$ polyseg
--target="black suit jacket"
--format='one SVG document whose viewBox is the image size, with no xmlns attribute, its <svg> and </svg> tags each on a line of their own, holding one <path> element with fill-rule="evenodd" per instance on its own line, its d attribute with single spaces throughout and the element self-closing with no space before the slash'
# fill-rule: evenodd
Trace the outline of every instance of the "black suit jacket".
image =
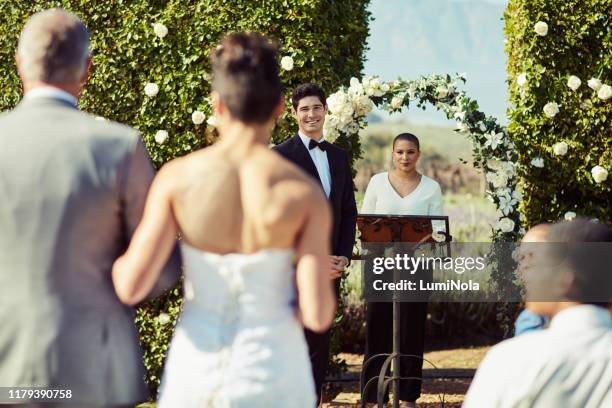
<svg viewBox="0 0 612 408">
<path fill-rule="evenodd" d="M 347 257 L 350 262 L 355 239 L 357 210 L 355 200 L 352 175 L 347 153 L 335 145 L 328 143 L 329 148 L 326 150 L 331 174 L 331 191 L 329 199 L 333 212 L 333 228 L 331 240 L 332 254 Z M 287 159 L 300 167 L 322 187 L 319 175 L 307 149 L 298 135 L 295 136 L 272 148 Z"/>
</svg>

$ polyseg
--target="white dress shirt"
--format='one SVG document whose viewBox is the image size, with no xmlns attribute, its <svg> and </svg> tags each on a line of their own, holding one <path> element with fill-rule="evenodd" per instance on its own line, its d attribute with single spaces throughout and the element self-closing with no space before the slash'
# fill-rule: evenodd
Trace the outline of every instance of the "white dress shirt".
<svg viewBox="0 0 612 408">
<path fill-rule="evenodd" d="M 309 153 L 311 158 L 314 163 L 327 198 L 329 198 L 331 191 L 331 175 L 327 152 L 322 150 L 318 147 L 309 150 L 309 144 L 311 139 L 299 131 L 298 134 Z M 325 139 L 321 138 L 320 143 Z"/>
<path fill-rule="evenodd" d="M 58 88 L 50 86 L 45 86 L 43 87 L 37 87 L 30 90 L 24 95 L 24 99 L 49 98 L 61 100 L 70 103 L 72 106 L 77 107 L 77 100 L 74 96 L 67 92 Z"/>
<path fill-rule="evenodd" d="M 590 305 L 580 305 L 563 310 L 553 318 L 548 329 L 528 333 L 499 343 L 490 350 L 481 363 L 465 399 L 463 408 L 542 407 L 567 408 L 572 407 L 589 408 L 612 407 L 612 318 L 609 311 L 601 307 Z"/>
</svg>

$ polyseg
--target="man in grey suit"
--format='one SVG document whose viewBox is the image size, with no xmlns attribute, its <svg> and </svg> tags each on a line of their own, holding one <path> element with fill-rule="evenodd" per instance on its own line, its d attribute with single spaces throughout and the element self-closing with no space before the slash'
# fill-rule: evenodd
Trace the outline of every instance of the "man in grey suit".
<svg viewBox="0 0 612 408">
<path fill-rule="evenodd" d="M 0 387 L 37 387 L 70 390 L 71 399 L 58 397 L 54 401 L 80 407 L 99 406 L 131 406 L 148 398 L 144 380 L 144 368 L 132 309 L 119 301 L 112 284 L 111 269 L 114 260 L 123 253 L 141 217 L 147 192 L 154 175 L 154 170 L 138 133 L 129 127 L 107 121 L 99 121 L 77 109 L 77 99 L 88 76 L 90 63 L 88 30 L 79 19 L 66 11 L 55 9 L 33 15 L 24 28 L 20 38 L 16 58 L 25 96 L 16 109 L 0 117 Z M 176 249 L 152 295 L 158 294 L 176 282 L 180 272 L 179 254 Z"/>
</svg>

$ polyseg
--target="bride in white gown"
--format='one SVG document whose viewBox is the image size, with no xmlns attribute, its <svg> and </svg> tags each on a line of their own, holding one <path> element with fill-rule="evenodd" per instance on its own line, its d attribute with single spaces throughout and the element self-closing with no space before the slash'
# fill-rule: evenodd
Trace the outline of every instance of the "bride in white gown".
<svg viewBox="0 0 612 408">
<path fill-rule="evenodd" d="M 184 306 L 167 358 L 158 407 L 162 408 L 217 407 L 282 407 L 311 408 L 316 405 L 315 393 L 302 325 L 316 331 L 325 331 L 331 324 L 335 310 L 329 259 L 330 210 L 321 189 L 297 168 L 267 147 L 276 118 L 282 113 L 284 106 L 275 50 L 264 37 L 254 34 L 231 34 L 213 53 L 213 102 L 221 138 L 215 145 L 170 162 L 160 170 L 150 191 L 142 220 L 127 251 L 113 266 L 113 280 L 118 295 L 125 303 L 136 304 L 150 292 L 179 232 L 185 269 Z"/>
</svg>

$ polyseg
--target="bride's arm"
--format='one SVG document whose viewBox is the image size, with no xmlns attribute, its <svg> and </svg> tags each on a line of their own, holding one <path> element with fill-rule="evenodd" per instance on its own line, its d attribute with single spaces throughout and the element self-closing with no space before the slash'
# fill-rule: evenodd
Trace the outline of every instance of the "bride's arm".
<svg viewBox="0 0 612 408">
<path fill-rule="evenodd" d="M 146 201 L 143 217 L 134 234 L 126 253 L 116 260 L 113 266 L 112 277 L 115 290 L 120 300 L 125 304 L 134 305 L 143 300 L 154 287 L 167 260 L 175 246 L 176 242 L 177 226 L 172 212 L 171 197 L 173 182 L 171 164 L 167 164 L 159 172 L 153 182 Z"/>
<path fill-rule="evenodd" d="M 316 332 L 323 332 L 331 326 L 334 318 L 336 307 L 336 301 L 333 286 L 333 280 L 329 279 L 331 266 L 329 261 L 331 228 L 331 211 L 327 202 L 319 191 L 315 191 L 311 200 L 308 200 L 307 216 L 300 236 L 297 243 L 297 252 L 298 260 L 296 274 L 296 278 L 299 295 L 299 307 L 302 323 L 306 328 Z"/>
</svg>

